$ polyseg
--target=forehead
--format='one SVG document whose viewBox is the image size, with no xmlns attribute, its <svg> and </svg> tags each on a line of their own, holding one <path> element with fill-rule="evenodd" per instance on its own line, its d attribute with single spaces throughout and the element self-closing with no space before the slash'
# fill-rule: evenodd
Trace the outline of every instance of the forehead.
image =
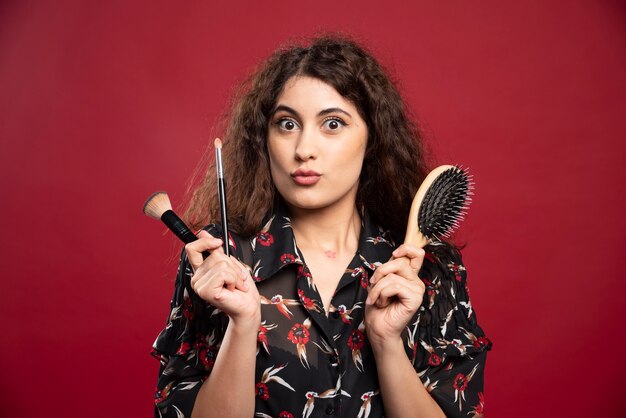
<svg viewBox="0 0 626 418">
<path fill-rule="evenodd" d="M 287 105 L 291 107 L 308 108 L 325 108 L 336 107 L 356 109 L 353 103 L 338 93 L 333 86 L 319 79 L 307 76 L 294 76 L 287 80 L 283 89 L 277 100 L 277 105 Z"/>
</svg>

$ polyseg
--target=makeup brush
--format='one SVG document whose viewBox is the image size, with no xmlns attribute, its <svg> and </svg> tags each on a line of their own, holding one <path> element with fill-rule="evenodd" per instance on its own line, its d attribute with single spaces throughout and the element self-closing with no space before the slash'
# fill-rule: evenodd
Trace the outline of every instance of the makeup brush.
<svg viewBox="0 0 626 418">
<path fill-rule="evenodd" d="M 218 187 L 218 195 L 220 208 L 223 242 L 223 249 L 226 256 L 230 256 L 227 215 L 226 194 L 225 180 L 224 178 L 222 160 L 222 141 L 217 137 L 214 142 L 216 154 L 216 163 Z"/>
<path fill-rule="evenodd" d="M 143 213 L 154 219 L 160 220 L 182 241 L 187 244 L 197 240 L 196 236 L 178 216 L 174 213 L 167 193 L 163 191 L 158 191 L 149 196 L 143 207 Z"/>
<path fill-rule="evenodd" d="M 436 168 L 430 172 L 420 186 L 413 200 L 408 220 L 407 229 L 404 242 L 421 248 L 434 241 L 438 241 L 450 235 L 464 217 L 471 201 L 472 191 L 474 187 L 471 175 L 466 170 L 457 166 L 443 165 Z"/>
</svg>

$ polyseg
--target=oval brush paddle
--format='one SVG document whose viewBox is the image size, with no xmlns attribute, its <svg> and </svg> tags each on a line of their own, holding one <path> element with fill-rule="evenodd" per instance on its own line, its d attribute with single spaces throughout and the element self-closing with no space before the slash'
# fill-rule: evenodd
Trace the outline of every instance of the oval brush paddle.
<svg viewBox="0 0 626 418">
<path fill-rule="evenodd" d="M 473 188 L 472 178 L 466 170 L 456 166 L 448 165 L 443 165 L 436 168 L 429 173 L 420 186 L 415 196 L 410 210 L 404 242 L 421 248 L 434 241 L 439 241 L 449 235 L 458 226 L 459 222 L 463 219 L 470 202 Z"/>
</svg>

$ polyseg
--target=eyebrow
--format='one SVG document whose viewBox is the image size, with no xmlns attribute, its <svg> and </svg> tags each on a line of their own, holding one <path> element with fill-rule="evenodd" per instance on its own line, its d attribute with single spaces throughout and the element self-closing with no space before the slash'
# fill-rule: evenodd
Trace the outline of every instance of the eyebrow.
<svg viewBox="0 0 626 418">
<path fill-rule="evenodd" d="M 348 112 L 342 109 L 337 107 L 332 107 L 334 108 L 329 108 L 321 110 L 317 115 L 318 117 L 327 115 L 328 114 L 337 112 L 342 113 L 346 115 L 352 119 L 352 115 Z M 273 115 L 280 111 L 284 111 L 292 114 L 300 118 L 300 114 L 294 109 L 288 106 L 284 105 L 278 105 L 271 114 Z"/>
</svg>

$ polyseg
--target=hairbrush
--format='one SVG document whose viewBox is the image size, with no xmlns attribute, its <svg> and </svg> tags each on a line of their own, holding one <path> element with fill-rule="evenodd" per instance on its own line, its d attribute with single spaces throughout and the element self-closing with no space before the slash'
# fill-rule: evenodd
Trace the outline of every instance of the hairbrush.
<svg viewBox="0 0 626 418">
<path fill-rule="evenodd" d="M 438 241 L 450 235 L 464 217 L 471 201 L 473 186 L 472 177 L 466 169 L 450 165 L 442 165 L 431 171 L 426 177 L 420 186 L 414 198 L 412 203 L 404 242 L 421 248 L 434 241 Z"/>
</svg>

